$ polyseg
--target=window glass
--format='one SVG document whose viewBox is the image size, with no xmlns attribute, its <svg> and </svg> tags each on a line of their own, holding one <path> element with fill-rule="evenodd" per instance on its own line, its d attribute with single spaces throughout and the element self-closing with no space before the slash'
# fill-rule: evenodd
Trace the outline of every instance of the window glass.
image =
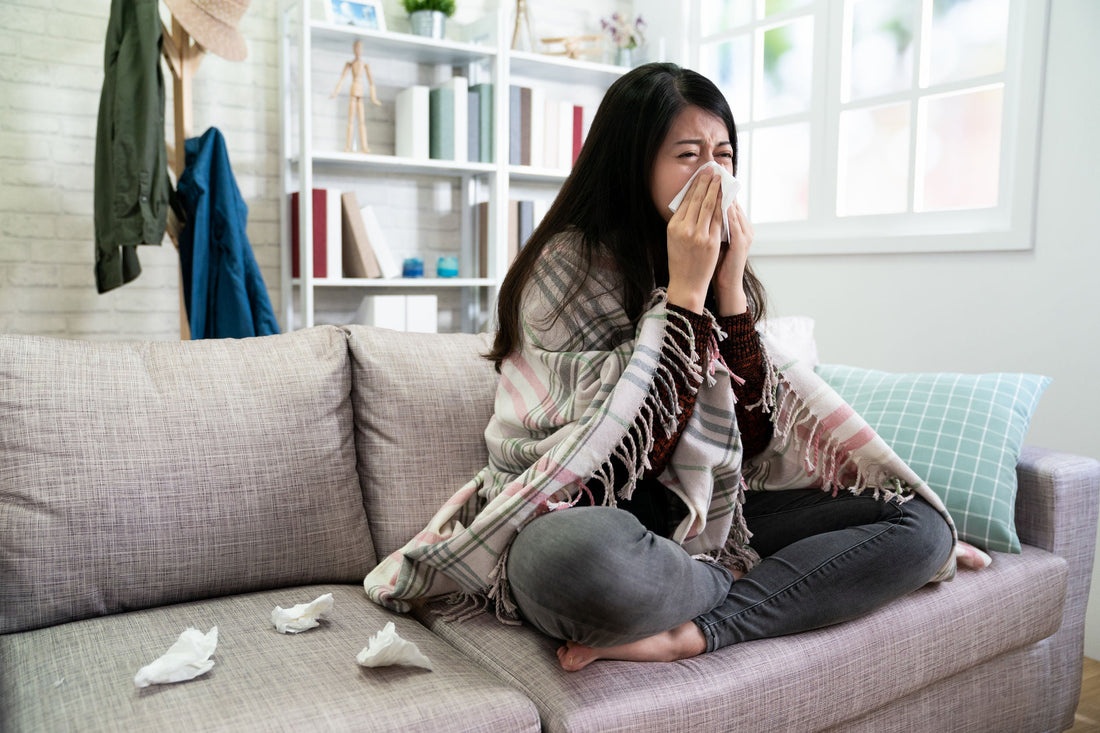
<svg viewBox="0 0 1100 733">
<path fill-rule="evenodd" d="M 735 175 L 741 186 L 736 198 L 746 213 L 750 210 L 750 188 L 748 184 L 752 177 L 752 157 L 750 153 L 752 141 L 752 133 L 738 130 L 738 160 Z"/>
<path fill-rule="evenodd" d="M 905 212 L 908 206 L 909 155 L 910 143 L 910 102 L 872 108 L 846 111 L 841 114 L 839 143 L 837 216 L 843 216 Z"/>
<path fill-rule="evenodd" d="M 925 45 L 924 53 L 928 72 L 924 78 L 924 86 L 1002 72 L 1004 70 L 1009 9 L 1009 0 L 933 0 L 930 42 Z"/>
<path fill-rule="evenodd" d="M 751 149 L 752 168 L 750 181 L 752 209 L 750 216 L 754 222 L 767 222 L 801 220 L 808 217 L 810 123 L 796 123 L 770 127 L 759 127 L 754 130 Z"/>
<path fill-rule="evenodd" d="M 752 20 L 752 0 L 702 0 L 700 4 L 701 22 L 701 28 L 703 35 L 709 35 L 734 29 Z"/>
<path fill-rule="evenodd" d="M 743 35 L 726 42 L 704 45 L 700 50 L 700 73 L 715 83 L 724 94 L 732 110 L 735 121 L 746 122 L 750 119 L 751 81 L 751 36 Z"/>
<path fill-rule="evenodd" d="M 996 206 L 998 202 L 1003 84 L 981 90 L 929 96 L 918 102 L 918 170 L 916 211 L 926 211 L 965 208 L 982 208 Z"/>
<path fill-rule="evenodd" d="M 808 16 L 767 30 L 757 31 L 762 54 L 761 83 L 756 86 L 754 119 L 762 119 L 781 115 L 803 113 L 808 110 L 811 102 L 813 59 L 813 18 Z"/>
<path fill-rule="evenodd" d="M 844 101 L 909 89 L 913 82 L 914 40 L 917 6 L 916 0 L 857 0 L 850 5 L 850 43 L 845 61 Z"/>
<path fill-rule="evenodd" d="M 804 7 L 810 4 L 813 0 L 765 0 L 764 7 L 765 16 L 788 11 Z"/>
</svg>

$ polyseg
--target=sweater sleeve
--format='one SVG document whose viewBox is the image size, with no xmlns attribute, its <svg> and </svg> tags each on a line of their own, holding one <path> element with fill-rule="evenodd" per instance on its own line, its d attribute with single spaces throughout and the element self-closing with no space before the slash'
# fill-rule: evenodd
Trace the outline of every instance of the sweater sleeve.
<svg viewBox="0 0 1100 733">
<path fill-rule="evenodd" d="M 735 382 L 733 387 L 737 400 L 735 411 L 742 439 L 744 459 L 761 453 L 771 440 L 773 429 L 770 416 L 759 409 L 748 410 L 748 406 L 759 402 L 763 392 L 766 368 L 760 343 L 750 311 L 740 315 L 720 317 L 716 320 L 728 337 L 719 343 L 719 350 L 725 363 L 736 376 L 744 380 L 744 384 L 739 385 Z"/>
<path fill-rule="evenodd" d="M 679 369 L 669 369 L 675 377 L 679 409 L 676 427 L 673 433 L 667 436 L 659 434 L 655 435 L 653 447 L 649 455 L 651 466 L 644 475 L 648 477 L 655 477 L 663 471 L 694 408 L 698 389 L 688 383 L 685 375 Z M 712 334 L 711 319 L 706 315 L 698 314 L 670 303 L 669 308 L 685 318 L 691 325 L 697 354 L 705 354 Z M 678 347 L 685 351 L 691 351 L 686 336 L 673 332 L 672 337 Z M 663 387 L 658 386 L 660 400 L 671 408 L 671 397 Z M 661 360 L 671 367 L 668 354 L 662 353 Z"/>
</svg>

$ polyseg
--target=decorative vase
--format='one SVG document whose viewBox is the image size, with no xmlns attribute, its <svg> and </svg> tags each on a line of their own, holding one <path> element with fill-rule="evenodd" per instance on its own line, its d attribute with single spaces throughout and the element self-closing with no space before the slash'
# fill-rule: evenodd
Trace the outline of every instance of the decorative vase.
<svg viewBox="0 0 1100 733">
<path fill-rule="evenodd" d="M 632 49 L 621 47 L 617 49 L 616 60 L 616 65 L 631 68 L 633 67 L 632 59 Z"/>
<path fill-rule="evenodd" d="M 446 15 L 442 11 L 428 10 L 414 11 L 409 15 L 413 34 L 438 39 L 444 39 Z"/>
</svg>

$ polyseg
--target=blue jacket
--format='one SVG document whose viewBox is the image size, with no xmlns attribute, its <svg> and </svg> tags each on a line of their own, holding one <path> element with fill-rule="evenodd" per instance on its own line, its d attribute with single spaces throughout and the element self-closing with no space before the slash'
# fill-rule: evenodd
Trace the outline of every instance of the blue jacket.
<svg viewBox="0 0 1100 733">
<path fill-rule="evenodd" d="M 185 146 L 185 169 L 177 184 L 177 192 L 186 216 L 186 223 L 180 235 L 179 243 L 185 302 L 189 319 L 192 339 L 209 338 L 239 338 L 279 333 L 279 328 L 259 269 L 246 234 L 247 208 L 233 177 L 224 138 L 218 129 L 210 128 L 199 138 L 187 139 Z"/>
</svg>

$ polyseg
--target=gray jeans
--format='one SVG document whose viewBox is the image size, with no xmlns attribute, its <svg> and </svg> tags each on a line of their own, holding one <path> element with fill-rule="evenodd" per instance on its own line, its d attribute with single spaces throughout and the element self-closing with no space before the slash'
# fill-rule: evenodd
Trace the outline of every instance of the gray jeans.
<svg viewBox="0 0 1100 733">
<path fill-rule="evenodd" d="M 947 559 L 952 543 L 949 527 L 937 511 L 919 497 L 903 503 L 847 494 L 835 497 L 818 490 L 748 493 L 744 511 L 754 547 L 764 560 L 737 582 L 728 571 L 710 563 L 692 559 L 680 545 L 647 530 L 630 512 L 610 507 L 580 507 L 552 512 L 535 519 L 520 532 L 510 549 L 507 570 L 513 594 L 525 619 L 547 635 L 595 647 L 614 646 L 642 639 L 692 621 L 705 633 L 708 652 L 732 643 L 799 632 L 856 618 L 925 584 Z"/>
</svg>

